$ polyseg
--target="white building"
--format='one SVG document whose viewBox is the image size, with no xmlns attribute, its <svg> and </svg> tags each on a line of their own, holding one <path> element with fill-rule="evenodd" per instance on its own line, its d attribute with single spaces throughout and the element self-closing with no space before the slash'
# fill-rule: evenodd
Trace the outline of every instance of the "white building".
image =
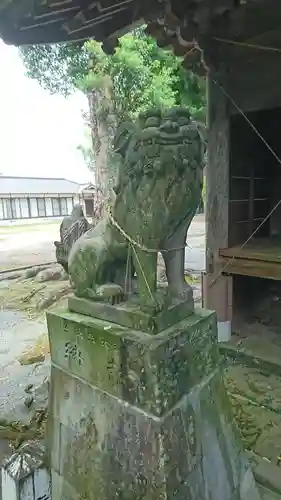
<svg viewBox="0 0 281 500">
<path fill-rule="evenodd" d="M 44 178 L 24 177 L 8 176 L 0 175 L 0 220 L 27 219 L 33 218 L 56 217 L 60 217 L 70 214 L 74 203 L 81 201 L 81 184 L 61 178 Z"/>
</svg>

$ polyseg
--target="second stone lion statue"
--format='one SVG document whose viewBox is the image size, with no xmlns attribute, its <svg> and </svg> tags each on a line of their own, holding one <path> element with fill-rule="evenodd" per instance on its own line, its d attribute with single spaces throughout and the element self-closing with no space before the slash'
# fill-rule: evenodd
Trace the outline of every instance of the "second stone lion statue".
<svg viewBox="0 0 281 500">
<path fill-rule="evenodd" d="M 201 196 L 204 160 L 204 150 L 201 137 L 196 124 L 191 119 L 189 112 L 182 108 L 172 108 L 162 112 L 154 109 L 140 115 L 136 123 L 123 124 L 117 132 L 115 139 L 115 150 L 121 157 L 118 180 L 115 189 L 115 197 L 108 215 L 95 227 L 89 230 L 74 243 L 69 254 L 68 269 L 76 295 L 94 300 L 108 300 L 112 302 L 124 299 L 125 276 L 128 278 L 128 260 L 132 261 L 132 274 L 136 271 L 139 297 L 141 306 L 148 306 L 156 309 L 160 307 L 157 291 L 157 253 L 162 252 L 165 263 L 168 286 L 168 296 L 173 300 L 185 300 L 190 292 L 190 286 L 184 281 L 184 260 L 187 230 L 196 212 Z"/>
</svg>

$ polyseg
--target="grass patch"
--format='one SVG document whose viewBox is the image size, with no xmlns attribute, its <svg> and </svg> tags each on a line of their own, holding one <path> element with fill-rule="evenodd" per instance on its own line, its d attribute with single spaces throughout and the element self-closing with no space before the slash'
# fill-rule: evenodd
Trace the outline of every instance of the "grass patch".
<svg viewBox="0 0 281 500">
<path fill-rule="evenodd" d="M 185 275 L 185 282 L 192 285 L 193 284 L 199 284 L 201 281 L 200 277 L 191 275 Z"/>
</svg>

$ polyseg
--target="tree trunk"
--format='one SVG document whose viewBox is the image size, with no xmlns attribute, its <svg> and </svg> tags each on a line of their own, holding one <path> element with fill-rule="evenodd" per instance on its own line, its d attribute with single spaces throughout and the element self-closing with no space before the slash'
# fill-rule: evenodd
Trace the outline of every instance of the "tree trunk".
<svg viewBox="0 0 281 500">
<path fill-rule="evenodd" d="M 103 88 L 99 89 L 93 89 L 87 93 L 88 98 L 91 135 L 95 161 L 95 167 L 94 171 L 96 188 L 99 195 L 97 198 L 97 211 L 102 217 L 104 203 L 105 199 L 110 197 L 110 193 L 111 189 L 115 183 L 115 174 L 112 161 L 112 146 L 116 125 L 116 121 L 113 110 L 114 109 L 111 93 L 111 83 L 109 79 L 104 79 Z"/>
<path fill-rule="evenodd" d="M 95 178 L 95 184 L 106 196 L 107 186 L 106 172 L 107 152 L 108 132 L 105 123 L 101 120 L 99 120 L 98 115 L 101 108 L 102 94 L 99 90 L 93 90 L 87 93 L 89 108 L 90 125 L 92 142 L 95 158 L 95 168 L 94 172 Z"/>
</svg>

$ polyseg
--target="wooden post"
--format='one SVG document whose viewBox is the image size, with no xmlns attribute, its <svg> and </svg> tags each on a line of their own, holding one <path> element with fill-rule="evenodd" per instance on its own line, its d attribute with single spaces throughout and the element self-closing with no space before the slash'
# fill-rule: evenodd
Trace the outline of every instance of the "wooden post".
<svg viewBox="0 0 281 500">
<path fill-rule="evenodd" d="M 224 86 L 225 78 L 225 71 L 215 75 L 211 70 L 208 80 L 207 89 L 208 115 L 208 161 L 206 171 L 206 274 L 203 280 L 203 306 L 217 311 L 219 336 L 221 330 L 225 331 L 231 329 L 232 305 L 232 278 L 220 275 L 222 267 L 219 257 L 219 248 L 228 247 L 229 200 L 230 124 L 229 104 L 226 96 L 221 89 L 220 85 Z"/>
</svg>

